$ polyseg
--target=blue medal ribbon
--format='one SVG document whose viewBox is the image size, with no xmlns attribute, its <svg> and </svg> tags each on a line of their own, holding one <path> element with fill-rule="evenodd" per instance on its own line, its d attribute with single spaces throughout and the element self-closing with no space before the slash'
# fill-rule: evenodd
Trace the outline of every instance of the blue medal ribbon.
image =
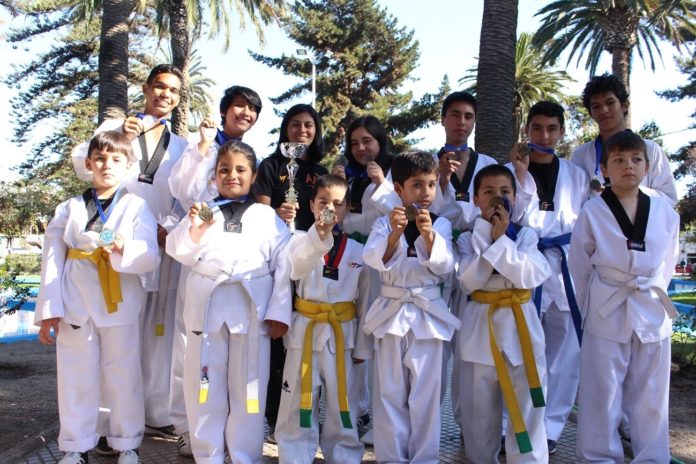
<svg viewBox="0 0 696 464">
<path fill-rule="evenodd" d="M 455 151 L 459 151 L 464 152 L 468 150 L 468 146 L 466 143 L 460 146 L 453 145 L 449 144 L 446 143 L 443 148 L 444 153 Z"/>
<path fill-rule="evenodd" d="M 535 151 L 552 155 L 555 155 L 555 149 L 551 148 L 546 148 L 534 143 L 528 142 L 527 145 L 530 148 Z"/>
<path fill-rule="evenodd" d="M 154 119 L 157 120 L 153 116 L 144 114 L 144 113 L 139 112 L 135 114 L 138 119 L 144 120 L 146 116 L 150 116 Z M 167 119 L 161 119 L 157 121 L 160 122 L 158 123 L 165 125 L 169 123 L 170 121 Z"/>
<path fill-rule="evenodd" d="M 227 142 L 231 140 L 236 140 L 241 141 L 241 137 L 234 137 L 226 135 L 222 130 L 218 129 L 217 132 L 215 139 L 219 146 L 221 147 Z"/>
<path fill-rule="evenodd" d="M 600 169 L 600 165 L 602 154 L 602 142 L 599 136 L 595 139 L 594 145 L 595 145 L 596 158 L 595 169 L 595 177 L 599 178 Z"/>
<path fill-rule="evenodd" d="M 102 207 L 97 194 L 96 189 L 92 188 L 92 192 L 95 205 L 103 225 L 105 225 L 113 210 L 119 198 L 121 193 L 120 187 L 116 192 L 111 203 L 105 212 Z"/>
<path fill-rule="evenodd" d="M 548 249 L 553 248 L 558 249 L 561 255 L 561 267 L 565 291 L 573 323 L 578 340 L 579 345 L 581 345 L 582 339 L 582 317 L 576 300 L 571 278 L 568 267 L 566 254 L 563 245 L 569 245 L 571 238 L 571 233 L 567 233 L 556 237 L 540 238 L 538 245 L 538 249 L 542 252 Z M 539 312 L 541 308 L 542 286 L 540 285 L 536 290 L 534 296 L 534 302 Z"/>
</svg>

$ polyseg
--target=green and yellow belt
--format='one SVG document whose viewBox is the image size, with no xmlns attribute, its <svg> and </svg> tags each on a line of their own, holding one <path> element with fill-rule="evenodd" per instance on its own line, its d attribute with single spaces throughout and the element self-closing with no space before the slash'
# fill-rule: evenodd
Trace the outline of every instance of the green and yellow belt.
<svg viewBox="0 0 696 464">
<path fill-rule="evenodd" d="M 341 419 L 344 428 L 352 428 L 352 424 L 349 411 L 346 376 L 344 336 L 341 323 L 349 321 L 355 318 L 355 302 L 324 303 L 305 300 L 296 296 L 294 303 L 296 310 L 303 316 L 311 320 L 307 326 L 305 333 L 302 356 L 301 375 L 300 426 L 304 428 L 311 428 L 312 402 L 312 383 L 313 331 L 314 327 L 317 322 L 330 324 L 333 330 L 335 338 L 337 373 L 338 401 Z"/>
<path fill-rule="evenodd" d="M 523 356 L 524 364 L 532 401 L 534 407 L 544 407 L 545 403 L 543 391 L 537 370 L 529 330 L 521 305 L 531 300 L 531 289 L 508 289 L 498 291 L 475 291 L 470 295 L 473 301 L 483 304 L 489 304 L 488 315 L 488 326 L 490 347 L 504 400 L 508 410 L 518 446 L 521 453 L 526 453 L 532 451 L 532 446 L 516 396 L 514 388 L 502 354 L 497 343 L 493 323 L 493 314 L 499 308 L 510 307 L 514 315 Z"/>
<path fill-rule="evenodd" d="M 114 270 L 110 263 L 109 254 L 102 246 L 90 253 L 77 248 L 69 248 L 67 256 L 68 259 L 87 259 L 93 262 L 97 268 L 98 275 L 102 291 L 108 312 L 113 313 L 117 311 L 119 305 L 123 300 L 120 283 L 120 278 L 119 273 Z"/>
</svg>

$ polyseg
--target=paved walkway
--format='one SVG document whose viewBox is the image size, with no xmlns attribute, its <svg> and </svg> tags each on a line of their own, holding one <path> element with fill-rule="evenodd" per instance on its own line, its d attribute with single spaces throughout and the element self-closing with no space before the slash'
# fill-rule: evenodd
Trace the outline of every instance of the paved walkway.
<svg viewBox="0 0 696 464">
<path fill-rule="evenodd" d="M 449 387 L 445 399 L 441 407 L 442 415 L 442 423 L 440 449 L 440 462 L 445 463 L 468 463 L 465 459 L 458 427 L 454 421 L 451 406 Z M 193 463 L 193 459 L 178 457 L 176 441 L 150 437 L 146 437 L 140 449 L 141 457 L 144 464 Z M 576 424 L 569 421 L 558 444 L 556 453 L 551 456 L 550 463 L 575 463 Z M 61 458 L 63 453 L 59 451 L 56 441 L 52 440 L 44 446 L 25 457 L 19 464 L 49 464 L 57 463 Z M 278 463 L 277 446 L 269 443 L 264 443 L 264 463 Z M 105 458 L 90 452 L 90 463 L 116 464 L 117 458 Z M 377 463 L 372 448 L 367 448 L 363 459 L 363 463 Z M 317 452 L 316 463 L 323 463 L 321 452 Z M 501 463 L 505 463 L 504 455 L 501 455 Z"/>
</svg>

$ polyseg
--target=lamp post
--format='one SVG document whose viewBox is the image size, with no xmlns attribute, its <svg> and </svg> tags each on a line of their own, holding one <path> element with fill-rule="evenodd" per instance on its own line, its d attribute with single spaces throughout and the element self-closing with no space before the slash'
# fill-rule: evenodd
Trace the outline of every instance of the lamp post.
<svg viewBox="0 0 696 464">
<path fill-rule="evenodd" d="M 311 64 L 312 68 L 312 83 L 311 87 L 312 95 L 312 107 L 316 108 L 316 62 L 314 54 L 310 51 L 306 49 L 302 48 L 296 50 L 296 54 L 299 56 L 309 60 Z"/>
</svg>

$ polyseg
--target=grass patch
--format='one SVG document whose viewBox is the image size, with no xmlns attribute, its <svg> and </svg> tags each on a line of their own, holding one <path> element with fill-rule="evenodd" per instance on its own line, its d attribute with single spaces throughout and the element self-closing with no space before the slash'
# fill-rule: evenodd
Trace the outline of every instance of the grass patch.
<svg viewBox="0 0 696 464">
<path fill-rule="evenodd" d="M 675 294 L 671 296 L 672 301 L 684 304 L 696 305 L 696 291 L 691 292 L 683 292 Z"/>
</svg>

